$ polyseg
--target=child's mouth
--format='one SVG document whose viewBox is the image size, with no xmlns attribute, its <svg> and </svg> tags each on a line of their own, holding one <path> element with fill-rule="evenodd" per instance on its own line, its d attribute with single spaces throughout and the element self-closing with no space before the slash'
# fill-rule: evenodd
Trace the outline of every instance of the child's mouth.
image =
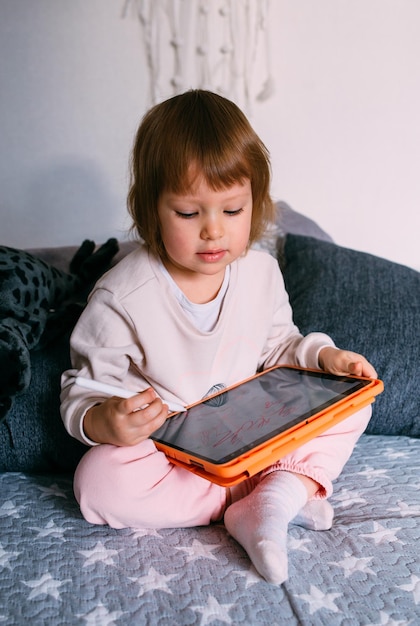
<svg viewBox="0 0 420 626">
<path fill-rule="evenodd" d="M 226 250 L 216 250 L 212 251 L 202 252 L 198 253 L 199 258 L 205 262 L 210 263 L 214 263 L 220 261 L 225 256 L 226 252 Z"/>
</svg>

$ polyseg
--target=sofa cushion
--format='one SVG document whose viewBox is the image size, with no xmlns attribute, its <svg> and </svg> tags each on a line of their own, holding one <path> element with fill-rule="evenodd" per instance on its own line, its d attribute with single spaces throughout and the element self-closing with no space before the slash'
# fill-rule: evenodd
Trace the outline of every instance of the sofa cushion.
<svg viewBox="0 0 420 626">
<path fill-rule="evenodd" d="M 337 346 L 364 354 L 374 366 L 384 383 L 385 390 L 377 399 L 373 408 L 373 415 L 367 430 L 370 434 L 378 434 L 420 436 L 420 273 L 412 269 L 372 255 L 341 247 L 333 243 L 299 235 L 287 234 L 280 255 L 280 261 L 296 324 L 304 335 L 312 331 L 323 331 L 332 337 Z"/>
<path fill-rule="evenodd" d="M 17 396 L 5 420 L 0 423 L 0 471 L 20 471 L 36 473 L 45 472 L 72 472 L 86 449 L 84 445 L 69 436 L 64 427 L 60 415 L 60 381 L 62 372 L 70 367 L 69 346 L 69 333 L 67 333 L 45 347 L 31 352 L 31 369 L 32 373 L 31 384 L 25 392 Z"/>
<path fill-rule="evenodd" d="M 333 242 L 332 237 L 312 219 L 293 209 L 284 201 L 277 201 L 276 206 L 277 211 L 276 228 L 278 233 L 288 233 L 314 237 L 315 238 L 321 240 Z"/>
</svg>

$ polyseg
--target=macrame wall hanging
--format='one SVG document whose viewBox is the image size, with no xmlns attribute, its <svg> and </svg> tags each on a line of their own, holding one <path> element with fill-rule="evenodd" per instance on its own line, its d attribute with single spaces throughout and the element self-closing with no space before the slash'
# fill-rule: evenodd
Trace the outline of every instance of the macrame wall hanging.
<svg viewBox="0 0 420 626">
<path fill-rule="evenodd" d="M 271 70 L 269 27 L 269 0 L 124 0 L 123 16 L 133 16 L 139 20 L 142 40 L 144 45 L 150 86 L 150 104 L 155 104 L 166 98 L 192 88 L 200 88 L 212 90 L 233 100 L 249 114 L 254 101 L 265 101 L 275 92 Z"/>
</svg>

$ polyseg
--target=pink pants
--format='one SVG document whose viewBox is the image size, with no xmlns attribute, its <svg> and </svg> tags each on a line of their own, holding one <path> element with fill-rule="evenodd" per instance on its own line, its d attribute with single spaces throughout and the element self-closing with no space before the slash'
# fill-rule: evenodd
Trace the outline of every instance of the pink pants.
<svg viewBox="0 0 420 626">
<path fill-rule="evenodd" d="M 157 450 L 152 440 L 146 440 L 133 447 L 120 447 L 104 444 L 91 448 L 82 459 L 75 473 L 74 490 L 83 515 L 88 522 L 95 524 L 106 524 L 115 528 L 131 527 L 138 528 L 169 528 L 207 525 L 222 518 L 227 504 L 227 490 L 169 462 L 164 454 Z M 307 476 L 319 483 L 320 488 L 314 498 L 326 498 L 332 493 L 332 481 L 337 478 L 349 458 L 358 439 L 367 426 L 371 413 L 370 405 L 356 413 L 322 435 L 303 445 L 260 474 L 231 489 L 235 500 L 248 494 L 268 471 L 283 470 Z"/>
</svg>

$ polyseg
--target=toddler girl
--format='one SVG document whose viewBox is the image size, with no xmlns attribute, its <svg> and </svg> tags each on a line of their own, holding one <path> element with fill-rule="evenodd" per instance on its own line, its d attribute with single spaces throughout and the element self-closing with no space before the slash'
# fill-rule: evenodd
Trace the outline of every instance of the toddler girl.
<svg viewBox="0 0 420 626">
<path fill-rule="evenodd" d="M 157 105 L 146 114 L 137 132 L 132 155 L 132 177 L 128 200 L 129 211 L 142 244 L 98 281 L 71 338 L 72 369 L 64 373 L 62 384 L 62 416 L 69 433 L 91 447 L 76 469 L 74 487 L 84 517 L 91 523 L 122 527 L 163 528 L 203 525 L 223 519 L 228 532 L 244 547 L 258 572 L 268 581 L 280 585 L 287 577 L 287 526 L 292 519 L 310 528 L 329 529 L 333 514 L 326 498 L 370 418 L 370 407 L 359 412 L 240 485 L 227 490 L 171 463 L 149 437 L 168 417 L 168 407 L 161 399 L 187 405 L 278 363 L 321 369 L 334 374 L 376 377 L 375 369 L 361 355 L 338 349 L 327 335 L 315 332 L 303 337 L 296 328 L 278 264 L 268 253 L 249 249 L 275 217 L 269 193 L 270 173 L 269 154 L 241 111 L 231 101 L 210 92 L 195 89 Z M 140 392 L 131 398 L 110 397 L 72 384 L 76 375 Z"/>
</svg>

